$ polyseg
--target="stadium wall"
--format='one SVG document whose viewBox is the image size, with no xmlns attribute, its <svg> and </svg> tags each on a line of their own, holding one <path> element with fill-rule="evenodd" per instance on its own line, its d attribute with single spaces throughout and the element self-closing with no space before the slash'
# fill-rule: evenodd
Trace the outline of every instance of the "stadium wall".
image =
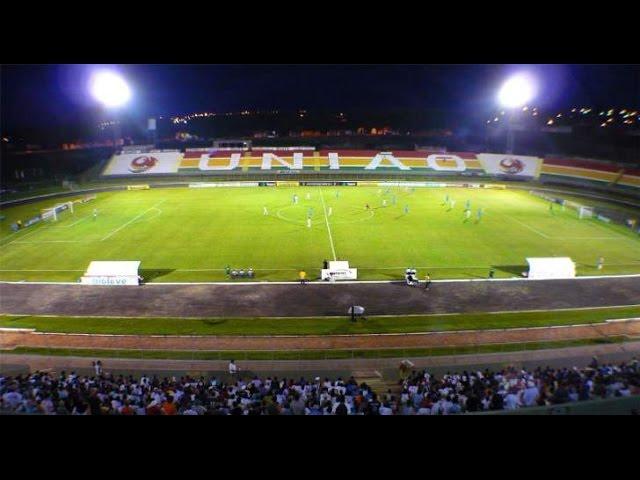
<svg viewBox="0 0 640 480">
<path fill-rule="evenodd" d="M 382 152 L 378 150 L 347 150 L 343 149 L 310 151 L 306 149 L 287 149 L 283 148 L 266 151 L 257 149 L 245 150 L 189 149 L 183 153 L 178 151 L 168 152 L 130 153 L 114 156 L 103 172 L 103 177 L 123 177 L 155 175 L 197 175 L 201 176 L 228 174 L 302 174 L 306 173 L 345 174 L 353 173 L 414 176 L 466 176 L 495 177 L 517 180 L 539 179 L 543 183 L 587 184 L 599 188 L 605 187 L 640 192 L 640 169 L 630 168 L 615 163 L 586 159 L 555 157 L 542 158 L 527 156 L 464 152 L 435 152 L 426 150 Z"/>
<path fill-rule="evenodd" d="M 291 173 L 316 172 L 345 172 L 353 171 L 367 173 L 403 174 L 418 173 L 438 176 L 449 175 L 476 175 L 492 177 L 538 178 L 543 161 L 539 157 L 465 152 L 399 151 L 388 152 L 373 150 L 328 150 L 310 151 L 306 150 L 236 151 L 194 150 L 184 152 L 151 152 L 142 154 L 130 153 L 113 156 L 102 176 L 139 176 L 167 174 L 182 175 L 231 173 L 232 172 L 255 173 L 287 172 Z"/>
<path fill-rule="evenodd" d="M 640 189 L 640 169 L 626 168 L 619 165 L 593 160 L 585 159 L 549 157 L 544 159 L 541 172 L 541 181 L 550 180 L 564 179 L 602 185 L 607 185 L 627 189 Z"/>
<path fill-rule="evenodd" d="M 152 188 L 183 187 L 199 182 L 236 182 L 240 181 L 269 182 L 286 180 L 305 181 L 400 181 L 475 182 L 485 183 L 510 181 L 512 187 L 553 189 L 567 188 L 575 191 L 566 193 L 585 196 L 599 192 L 613 201 L 636 207 L 640 194 L 640 170 L 598 160 L 557 157 L 544 158 L 463 152 L 444 153 L 425 150 L 395 150 L 391 155 L 375 150 L 323 149 L 317 150 L 299 147 L 279 147 L 274 149 L 230 150 L 196 148 L 181 152 L 177 150 L 140 150 L 111 157 L 102 173 L 100 182 L 82 190 L 60 192 L 0 202 L 1 207 L 50 198 L 126 188 L 128 183 L 149 183 Z"/>
</svg>

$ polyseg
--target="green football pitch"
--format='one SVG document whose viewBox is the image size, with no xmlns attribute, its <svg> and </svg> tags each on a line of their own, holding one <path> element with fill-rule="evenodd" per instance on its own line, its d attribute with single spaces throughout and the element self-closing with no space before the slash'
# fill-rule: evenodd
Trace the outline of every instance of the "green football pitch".
<svg viewBox="0 0 640 480">
<path fill-rule="evenodd" d="M 576 211 L 557 206 L 550 212 L 549 203 L 522 190 L 356 187 L 259 187 L 253 188 L 174 188 L 98 193 L 95 201 L 75 205 L 74 213 L 63 212 L 57 222 L 42 222 L 14 233 L 9 227 L 14 220 L 29 218 L 57 202 L 51 200 L 3 209 L 0 225 L 0 280 L 77 281 L 92 260 L 141 260 L 142 275 L 150 282 L 226 281 L 225 267 L 255 269 L 255 280 L 276 281 L 296 280 L 299 269 L 307 270 L 309 279 L 318 278 L 323 260 L 348 260 L 363 280 L 402 279 L 406 267 L 415 267 L 421 277 L 429 271 L 433 279 L 458 278 L 485 278 L 493 267 L 497 277 L 519 276 L 526 268 L 526 257 L 570 256 L 577 264 L 579 275 L 640 273 L 640 237 L 626 228 L 592 219 L 579 219 Z M 473 215 L 466 220 L 464 210 L 468 200 Z M 597 258 L 605 257 L 604 269 L 596 269 Z M 453 208 L 445 204 L 445 195 L 456 200 Z M 484 211 L 481 219 L 476 218 L 479 207 Z M 294 193 L 300 199 L 294 204 Z"/>
</svg>

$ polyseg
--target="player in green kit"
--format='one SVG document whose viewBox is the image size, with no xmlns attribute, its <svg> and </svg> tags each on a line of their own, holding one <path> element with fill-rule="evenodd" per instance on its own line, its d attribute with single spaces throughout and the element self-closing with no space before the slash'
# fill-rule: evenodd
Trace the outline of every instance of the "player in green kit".
<svg viewBox="0 0 640 480">
<path fill-rule="evenodd" d="M 482 208 L 479 208 L 477 212 L 477 218 L 476 223 L 478 223 L 480 222 L 483 215 L 483 211 Z"/>
<path fill-rule="evenodd" d="M 449 195 L 447 194 L 446 193 L 443 205 L 448 205 L 449 203 Z"/>
<path fill-rule="evenodd" d="M 404 207 L 404 213 L 405 215 L 409 213 L 409 206 L 407 203 Z"/>
<path fill-rule="evenodd" d="M 465 210 L 470 210 L 471 204 L 470 200 L 467 200 L 465 204 Z"/>
</svg>

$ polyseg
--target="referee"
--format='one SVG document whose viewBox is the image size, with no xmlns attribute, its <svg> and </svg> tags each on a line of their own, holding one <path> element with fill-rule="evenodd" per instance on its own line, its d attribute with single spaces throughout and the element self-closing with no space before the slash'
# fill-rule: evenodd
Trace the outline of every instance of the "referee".
<svg viewBox="0 0 640 480">
<path fill-rule="evenodd" d="M 431 282 L 431 278 L 429 273 L 427 273 L 425 277 L 425 290 L 429 290 L 430 288 Z"/>
</svg>

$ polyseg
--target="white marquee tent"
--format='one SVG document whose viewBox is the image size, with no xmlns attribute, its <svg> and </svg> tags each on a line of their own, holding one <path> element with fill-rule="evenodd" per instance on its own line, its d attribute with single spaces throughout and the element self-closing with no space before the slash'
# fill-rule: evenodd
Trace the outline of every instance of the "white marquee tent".
<svg viewBox="0 0 640 480">
<path fill-rule="evenodd" d="M 139 285 L 138 269 L 141 261 L 92 261 L 84 275 L 81 279 L 81 284 L 98 285 Z"/>
<path fill-rule="evenodd" d="M 528 258 L 526 259 L 529 265 L 528 279 L 566 279 L 576 277 L 575 264 L 569 257 L 540 257 L 538 258 Z"/>
</svg>

